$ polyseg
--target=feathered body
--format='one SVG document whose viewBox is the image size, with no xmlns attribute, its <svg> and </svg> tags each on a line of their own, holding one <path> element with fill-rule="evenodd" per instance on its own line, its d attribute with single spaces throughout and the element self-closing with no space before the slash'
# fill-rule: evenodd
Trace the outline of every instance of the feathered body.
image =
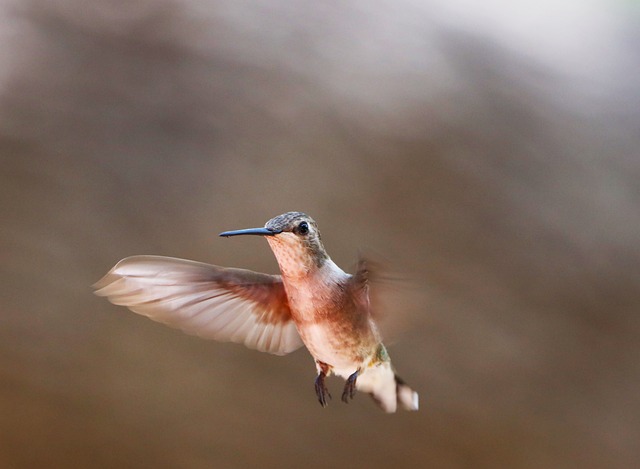
<svg viewBox="0 0 640 469">
<path fill-rule="evenodd" d="M 221 236 L 252 234 L 265 236 L 279 264 L 281 277 L 239 269 L 224 268 L 190 261 L 154 256 L 136 256 L 122 260 L 96 285 L 96 294 L 108 297 L 113 303 L 127 306 L 134 311 L 187 332 L 205 337 L 243 343 L 248 347 L 277 354 L 289 353 L 304 344 L 316 362 L 317 369 L 316 390 L 320 403 L 324 406 L 329 395 L 324 384 L 324 377 L 333 373 L 348 379 L 341 399 L 346 402 L 353 397 L 355 389 L 369 393 L 386 412 L 395 412 L 398 403 L 407 410 L 418 410 L 418 395 L 396 377 L 374 321 L 370 306 L 368 274 L 365 263 L 361 261 L 354 275 L 347 274 L 332 261 L 324 249 L 315 221 L 302 212 L 289 212 L 268 221 L 264 228 L 224 232 Z"/>
</svg>

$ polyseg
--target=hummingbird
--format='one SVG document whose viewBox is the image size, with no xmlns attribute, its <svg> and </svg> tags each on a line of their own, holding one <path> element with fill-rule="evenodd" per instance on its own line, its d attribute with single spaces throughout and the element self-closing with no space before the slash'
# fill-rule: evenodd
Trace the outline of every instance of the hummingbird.
<svg viewBox="0 0 640 469">
<path fill-rule="evenodd" d="M 317 224 L 311 217 L 301 212 L 288 212 L 270 219 L 264 227 L 221 232 L 219 236 L 255 235 L 264 237 L 273 251 L 280 269 L 280 275 L 272 275 L 243 269 L 222 267 L 189 260 L 158 256 L 133 256 L 121 260 L 94 286 L 96 295 L 107 297 L 113 304 L 126 306 L 134 312 L 183 331 L 204 338 L 241 343 L 249 348 L 278 355 L 287 354 L 305 345 L 316 364 L 315 392 L 319 402 L 324 408 L 331 397 L 324 380 L 332 374 L 346 379 L 341 398 L 346 404 L 355 397 L 356 390 L 369 394 L 383 411 L 393 413 L 399 406 L 407 410 L 419 410 L 419 395 L 396 375 L 376 324 L 369 296 L 370 272 L 365 261 L 359 260 L 355 274 L 348 274 L 334 263 L 323 246 Z"/>
</svg>

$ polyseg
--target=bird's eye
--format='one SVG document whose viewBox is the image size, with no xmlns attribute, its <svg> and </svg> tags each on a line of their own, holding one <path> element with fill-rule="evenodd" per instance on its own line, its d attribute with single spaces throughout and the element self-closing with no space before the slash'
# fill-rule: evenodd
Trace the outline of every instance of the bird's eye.
<svg viewBox="0 0 640 469">
<path fill-rule="evenodd" d="M 297 230 L 296 230 L 298 234 L 305 235 L 309 232 L 309 228 L 308 223 L 303 221 L 297 226 Z"/>
</svg>

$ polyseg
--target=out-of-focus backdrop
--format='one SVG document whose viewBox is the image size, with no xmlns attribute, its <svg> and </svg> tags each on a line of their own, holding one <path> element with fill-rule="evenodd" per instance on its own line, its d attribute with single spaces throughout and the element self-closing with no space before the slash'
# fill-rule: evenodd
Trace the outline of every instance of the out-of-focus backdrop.
<svg viewBox="0 0 640 469">
<path fill-rule="evenodd" d="M 1 0 L 0 15 L 0 467 L 309 468 L 323 467 L 542 468 L 629 468 L 640 459 L 640 15 L 637 1 L 367 1 L 110 0 Z M 388 348 L 401 375 L 421 393 L 421 411 L 385 416 L 362 394 L 348 407 L 335 398 L 324 411 L 314 399 L 314 364 L 304 349 L 282 358 L 187 336 L 94 297 L 90 286 L 120 259 L 132 254 L 158 254 L 272 272 L 278 269 L 264 239 L 217 239 L 221 230 L 259 226 L 272 216 L 288 210 L 303 210 L 319 221 L 326 247 L 339 265 L 352 266 L 359 250 L 375 253 L 409 281 L 384 314 L 396 326 Z M 335 397 L 343 383 L 330 380 Z"/>
</svg>

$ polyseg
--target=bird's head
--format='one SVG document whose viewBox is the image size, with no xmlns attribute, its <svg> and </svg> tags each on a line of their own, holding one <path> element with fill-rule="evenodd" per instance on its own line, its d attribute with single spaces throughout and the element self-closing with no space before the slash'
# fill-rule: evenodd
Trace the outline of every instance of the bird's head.
<svg viewBox="0 0 640 469">
<path fill-rule="evenodd" d="M 319 230 L 315 221 L 309 216 L 301 212 L 288 212 L 270 219 L 263 228 L 255 228 L 224 232 L 219 235 L 224 237 L 240 235 L 258 235 L 265 236 L 277 260 L 283 276 L 292 278 L 305 276 L 324 265 L 328 257 L 322 244 Z"/>
</svg>

